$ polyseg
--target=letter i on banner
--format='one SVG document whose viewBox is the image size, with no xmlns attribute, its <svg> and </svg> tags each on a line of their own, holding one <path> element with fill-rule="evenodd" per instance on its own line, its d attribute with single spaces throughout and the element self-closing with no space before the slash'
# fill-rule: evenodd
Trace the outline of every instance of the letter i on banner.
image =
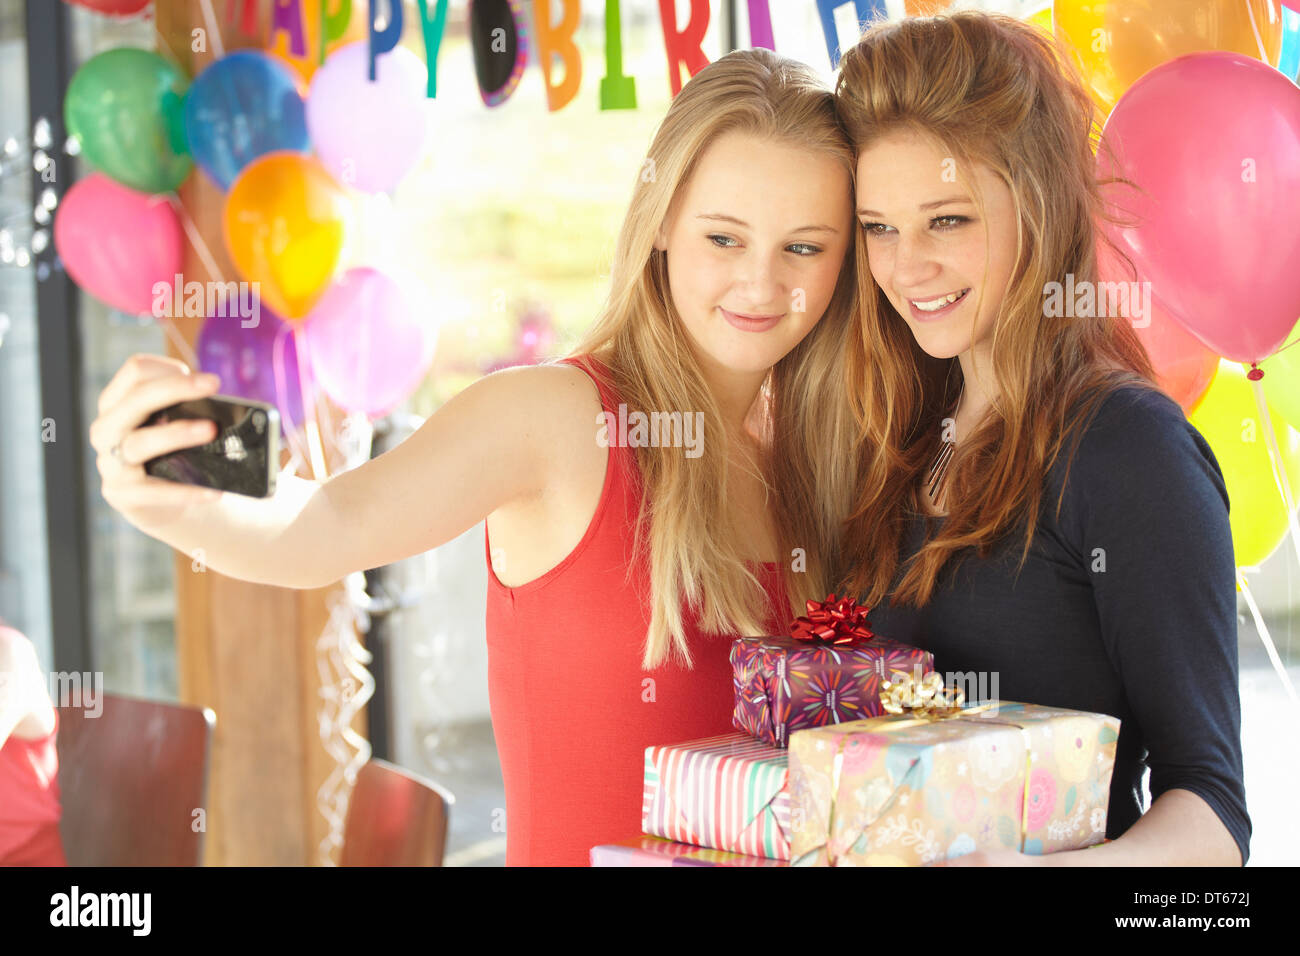
<svg viewBox="0 0 1300 956">
<path fill-rule="evenodd" d="M 834 11 L 844 5 L 849 0 L 817 0 L 817 6 L 826 42 L 832 68 L 838 68 L 841 52 L 834 17 Z M 885 6 L 885 0 L 853 0 L 859 33 L 867 23 L 877 19 L 886 19 L 888 15 Z"/>
<path fill-rule="evenodd" d="M 635 78 L 624 75 L 622 70 L 621 25 L 619 0 L 606 0 L 605 34 L 606 74 L 602 79 L 600 86 L 600 110 L 636 109 Z"/>
<path fill-rule="evenodd" d="M 560 0 L 562 7 L 561 23 L 552 27 L 551 0 L 535 0 L 535 24 L 537 47 L 543 70 L 549 112 L 557 111 L 569 103 L 577 93 L 581 79 L 582 71 L 581 55 L 573 42 L 573 35 L 580 21 L 580 9 L 579 0 Z M 564 65 L 564 81 L 558 85 L 553 82 L 553 56 L 559 56 Z"/>
<path fill-rule="evenodd" d="M 368 78 L 373 83 L 376 79 L 376 63 L 379 55 L 395 49 L 401 37 L 403 26 L 403 10 L 400 0 L 369 0 L 369 20 L 368 24 L 369 42 L 369 71 Z M 382 31 L 376 29 L 375 22 L 376 8 L 381 3 L 386 4 L 389 14 L 388 22 Z"/>
<path fill-rule="evenodd" d="M 500 106 L 512 95 L 522 75 L 527 59 L 526 21 L 517 0 L 471 0 L 469 8 L 469 27 L 471 48 L 481 97 L 488 107 Z"/>
<path fill-rule="evenodd" d="M 267 47 L 274 47 L 276 35 L 283 32 L 287 35 L 289 43 L 288 48 L 291 56 L 301 59 L 307 55 L 303 24 L 303 15 L 301 7 L 302 0 L 273 0 L 271 28 Z"/>
<path fill-rule="evenodd" d="M 708 29 L 710 12 L 707 0 L 691 0 L 689 21 L 679 33 L 677 26 L 676 0 L 658 0 L 668 62 L 671 93 L 674 98 L 682 89 L 680 69 L 684 64 L 692 77 L 707 65 L 709 61 L 700 46 Z"/>
<path fill-rule="evenodd" d="M 418 7 L 421 19 L 423 39 L 426 53 L 427 75 L 427 98 L 436 98 L 436 87 L 437 65 L 441 40 L 444 33 L 447 13 L 447 0 L 438 0 L 433 18 L 428 13 L 428 0 L 418 0 Z"/>
</svg>

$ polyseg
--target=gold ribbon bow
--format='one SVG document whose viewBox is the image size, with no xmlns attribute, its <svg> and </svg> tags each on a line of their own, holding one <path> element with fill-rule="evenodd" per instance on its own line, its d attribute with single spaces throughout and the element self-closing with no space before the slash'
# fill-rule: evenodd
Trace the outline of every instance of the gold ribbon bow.
<svg viewBox="0 0 1300 956">
<path fill-rule="evenodd" d="M 880 702 L 887 713 L 896 715 L 905 713 L 911 716 L 932 719 L 942 719 L 955 716 L 963 712 L 964 692 L 959 688 L 945 689 L 942 677 L 938 672 L 928 671 L 918 683 L 911 674 L 899 674 L 895 679 L 883 681 L 879 692 Z"/>
</svg>

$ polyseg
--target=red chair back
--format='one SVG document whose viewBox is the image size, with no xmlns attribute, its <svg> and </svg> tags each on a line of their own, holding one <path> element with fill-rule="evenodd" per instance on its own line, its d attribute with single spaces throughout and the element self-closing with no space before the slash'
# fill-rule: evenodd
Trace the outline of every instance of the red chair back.
<svg viewBox="0 0 1300 956">
<path fill-rule="evenodd" d="M 60 707 L 57 743 L 62 811 L 61 832 L 68 864 L 74 866 L 201 866 L 206 814 L 206 799 L 209 750 L 216 717 L 210 709 L 104 694 L 101 713 L 94 717 L 80 707 Z"/>
<path fill-rule="evenodd" d="M 446 846 L 449 807 L 455 802 L 452 794 L 433 782 L 383 760 L 371 759 L 359 771 L 348 805 L 340 858 L 340 866 L 441 866 Z"/>
</svg>

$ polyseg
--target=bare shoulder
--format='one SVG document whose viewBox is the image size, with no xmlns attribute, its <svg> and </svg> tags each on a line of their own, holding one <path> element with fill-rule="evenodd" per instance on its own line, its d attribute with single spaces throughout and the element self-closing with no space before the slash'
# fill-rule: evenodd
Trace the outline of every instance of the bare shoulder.
<svg viewBox="0 0 1300 956">
<path fill-rule="evenodd" d="M 589 374 L 572 365 L 554 363 L 502 370 L 490 376 L 501 400 L 512 408 L 526 410 L 527 430 L 534 453 L 547 463 L 547 472 L 560 483 L 585 484 L 590 472 L 597 471 L 603 478 L 605 451 L 597 441 L 602 409 L 599 391 Z"/>
</svg>

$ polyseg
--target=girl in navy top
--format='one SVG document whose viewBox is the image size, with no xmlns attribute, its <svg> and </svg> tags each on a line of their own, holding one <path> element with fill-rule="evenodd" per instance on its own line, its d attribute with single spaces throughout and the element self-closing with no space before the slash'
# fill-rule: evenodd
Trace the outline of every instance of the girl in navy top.
<svg viewBox="0 0 1300 956">
<path fill-rule="evenodd" d="M 846 535 L 847 571 L 877 633 L 934 651 L 937 670 L 964 673 L 978 695 L 1107 713 L 1122 721 L 1103 846 L 1039 857 L 985 850 L 950 862 L 968 864 L 1243 865 L 1251 832 L 1242 779 L 1234 564 L 1224 480 L 1213 453 L 1173 400 L 1156 388 L 1149 361 L 1133 330 L 1139 297 L 1120 315 L 1082 308 L 1062 316 L 1043 305 L 1054 289 L 1097 282 L 1099 191 L 1090 139 L 1094 106 L 1070 64 L 1037 29 L 1008 17 L 970 11 L 873 26 L 841 61 L 836 105 L 857 150 L 858 269 L 862 306 L 860 362 L 849 381 L 864 435 L 858 504 Z M 1152 804 L 1146 809 L 1142 777 L 1148 769 Z"/>
</svg>

